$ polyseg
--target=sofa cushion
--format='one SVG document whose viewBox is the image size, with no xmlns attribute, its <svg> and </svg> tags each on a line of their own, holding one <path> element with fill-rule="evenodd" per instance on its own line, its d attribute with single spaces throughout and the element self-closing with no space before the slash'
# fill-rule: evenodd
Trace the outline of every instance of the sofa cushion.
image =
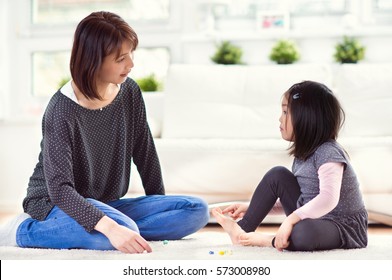
<svg viewBox="0 0 392 280">
<path fill-rule="evenodd" d="M 337 67 L 335 79 L 336 93 L 346 113 L 346 122 L 342 130 L 342 135 L 352 137 L 369 137 L 392 136 L 392 116 L 391 112 L 392 104 L 392 96 L 391 92 L 392 86 L 392 64 L 344 64 Z"/>
<path fill-rule="evenodd" d="M 392 158 L 392 136 L 387 137 L 343 137 L 339 139 L 339 141 L 347 151 L 351 160 L 351 162 L 360 182 L 361 191 L 365 194 L 385 193 L 392 192 L 392 180 L 385 178 L 390 178 L 391 174 Z"/>
<path fill-rule="evenodd" d="M 388 192 L 390 193 L 386 193 L 370 194 L 365 196 L 365 203 L 367 210 L 369 214 L 369 219 L 374 221 L 387 224 L 392 226 L 392 192 Z"/>
<path fill-rule="evenodd" d="M 269 138 L 280 138 L 279 126 L 280 104 L 283 93 L 293 84 L 306 79 L 311 79 L 330 84 L 330 68 L 324 65 L 299 65 L 267 65 L 262 66 L 226 65 L 171 65 L 169 69 L 165 87 L 165 105 L 162 138 L 235 138 L 246 139 Z"/>
<path fill-rule="evenodd" d="M 287 153 L 288 142 L 281 139 L 249 140 L 217 139 L 165 139 L 155 139 L 155 142 L 162 168 L 163 177 L 167 194 L 184 194 L 201 196 L 210 203 L 216 203 L 237 200 L 248 200 L 265 173 L 274 166 L 281 165 L 291 168 L 292 160 Z M 142 193 L 141 183 L 137 172 L 133 168 L 131 193 Z"/>
<path fill-rule="evenodd" d="M 146 111 L 147 118 L 152 135 L 155 138 L 161 137 L 162 126 L 163 112 L 164 96 L 165 96 L 163 92 L 144 92 L 143 94 L 143 98 L 145 103 Z"/>
</svg>

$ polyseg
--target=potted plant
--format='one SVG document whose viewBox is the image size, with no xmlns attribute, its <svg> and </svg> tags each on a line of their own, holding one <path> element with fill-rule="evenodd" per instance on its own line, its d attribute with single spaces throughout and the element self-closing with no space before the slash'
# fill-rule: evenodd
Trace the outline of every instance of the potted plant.
<svg viewBox="0 0 392 280">
<path fill-rule="evenodd" d="M 68 76 L 62 78 L 61 79 L 58 83 L 58 87 L 60 88 L 64 86 L 71 78 Z"/>
<path fill-rule="evenodd" d="M 136 81 L 140 88 L 142 92 L 152 92 L 161 90 L 162 86 L 162 83 L 158 80 L 154 74 L 150 74 L 150 75 L 136 79 Z"/>
<path fill-rule="evenodd" d="M 212 61 L 218 64 L 223 64 L 227 65 L 232 64 L 242 64 L 241 60 L 242 54 L 242 49 L 239 47 L 234 45 L 229 41 L 224 41 L 217 45 L 217 46 L 215 54 L 211 57 Z"/>
<path fill-rule="evenodd" d="M 334 55 L 335 61 L 342 63 L 356 63 L 364 58 L 365 52 L 365 47 L 361 45 L 357 39 L 344 36 L 343 41 L 339 43 L 335 46 L 335 53 Z"/>
<path fill-rule="evenodd" d="M 269 58 L 279 64 L 291 64 L 299 60 L 300 56 L 299 52 L 296 45 L 293 41 L 287 40 L 279 40 L 273 47 L 270 54 Z"/>
</svg>

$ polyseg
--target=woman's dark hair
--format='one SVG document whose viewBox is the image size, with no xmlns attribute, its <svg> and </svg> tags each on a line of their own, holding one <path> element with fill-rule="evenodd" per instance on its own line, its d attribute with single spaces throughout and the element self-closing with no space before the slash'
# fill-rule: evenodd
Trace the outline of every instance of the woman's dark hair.
<svg viewBox="0 0 392 280">
<path fill-rule="evenodd" d="M 109 55 L 116 52 L 119 57 L 124 40 L 130 42 L 133 50 L 135 50 L 138 44 L 138 37 L 134 30 L 119 16 L 109 12 L 101 11 L 92 13 L 81 21 L 78 25 L 75 32 L 70 62 L 70 70 L 73 81 L 87 99 L 102 99 L 97 92 L 96 85 L 97 74 L 101 67 L 104 58 Z"/>
<path fill-rule="evenodd" d="M 291 119 L 293 127 L 293 143 L 289 149 L 289 154 L 301 159 L 305 160 L 323 143 L 330 140 L 336 140 L 338 136 L 339 131 L 343 124 L 345 119 L 345 114 L 339 102 L 330 89 L 323 84 L 311 81 L 305 81 L 292 85 L 285 94 L 288 101 L 288 111 L 291 115 Z"/>
</svg>

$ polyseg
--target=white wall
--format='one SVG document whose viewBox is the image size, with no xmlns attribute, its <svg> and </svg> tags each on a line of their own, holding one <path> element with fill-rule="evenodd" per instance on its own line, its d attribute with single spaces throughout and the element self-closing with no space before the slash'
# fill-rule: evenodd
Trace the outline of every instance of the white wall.
<svg viewBox="0 0 392 280">
<path fill-rule="evenodd" d="M 7 77 L 7 73 L 6 69 L 8 62 L 7 58 L 8 48 L 7 50 L 8 44 L 4 42 L 6 42 L 7 36 L 8 19 L 7 10 L 7 1 L 0 1 L 0 41 L 2 42 L 0 45 L 0 77 Z M 6 113 L 6 94 L 7 88 L 8 82 L 7 84 L 8 79 L 5 78 L 1 80 L 3 85 L 0 87 L 0 121 Z"/>
<path fill-rule="evenodd" d="M 22 201 L 26 193 L 27 184 L 29 178 L 32 174 L 35 165 L 38 159 L 38 155 L 41 131 L 39 123 L 33 123 L 16 123 L 0 124 L 0 176 L 1 180 L 0 187 L 0 211 L 10 212 L 22 210 Z"/>
</svg>

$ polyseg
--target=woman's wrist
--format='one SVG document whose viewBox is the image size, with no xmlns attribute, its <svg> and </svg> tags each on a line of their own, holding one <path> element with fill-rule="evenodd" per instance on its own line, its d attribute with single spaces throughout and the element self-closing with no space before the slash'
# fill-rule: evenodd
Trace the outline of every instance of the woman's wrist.
<svg viewBox="0 0 392 280">
<path fill-rule="evenodd" d="M 111 231 L 117 226 L 117 223 L 115 221 L 111 219 L 107 216 L 103 216 L 98 222 L 94 228 L 96 230 L 106 235 Z"/>
</svg>

